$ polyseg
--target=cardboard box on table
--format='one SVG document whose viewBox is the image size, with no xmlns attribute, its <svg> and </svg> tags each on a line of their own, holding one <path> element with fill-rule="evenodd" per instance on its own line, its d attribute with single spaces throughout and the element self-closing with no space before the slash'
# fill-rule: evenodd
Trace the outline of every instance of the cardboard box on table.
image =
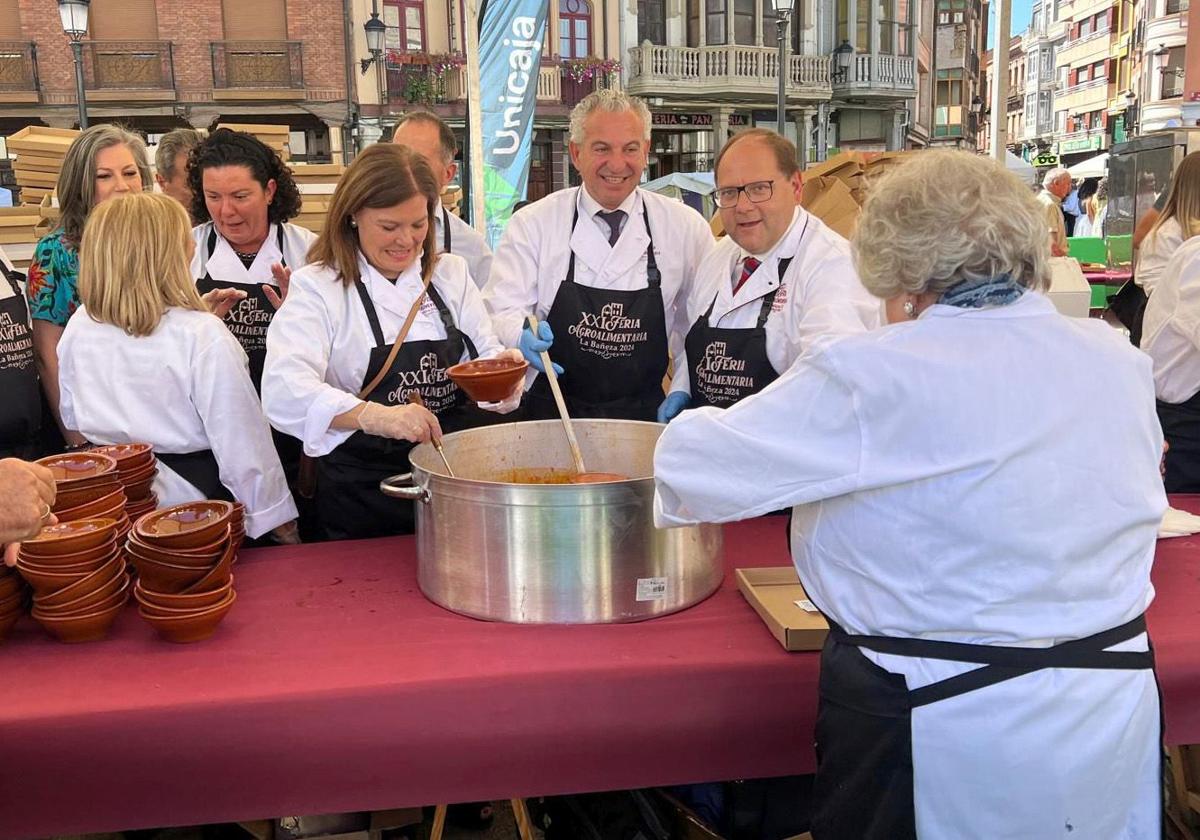
<svg viewBox="0 0 1200 840">
<path fill-rule="evenodd" d="M 738 568 L 735 573 L 739 590 L 754 609 L 780 644 L 788 651 L 807 651 L 820 650 L 828 633 L 828 623 L 820 612 L 807 610 L 799 604 L 809 601 L 794 567 Z"/>
<path fill-rule="evenodd" d="M 855 229 L 860 211 L 860 206 L 855 200 L 852 192 L 839 178 L 827 176 L 809 177 L 806 172 L 802 188 L 801 205 L 837 233 L 848 239 Z"/>
<path fill-rule="evenodd" d="M 1089 316 L 1092 293 L 1090 284 L 1084 276 L 1078 261 L 1069 257 L 1054 257 L 1049 260 L 1051 280 L 1047 295 L 1058 311 L 1064 315 L 1085 318 Z"/>
</svg>

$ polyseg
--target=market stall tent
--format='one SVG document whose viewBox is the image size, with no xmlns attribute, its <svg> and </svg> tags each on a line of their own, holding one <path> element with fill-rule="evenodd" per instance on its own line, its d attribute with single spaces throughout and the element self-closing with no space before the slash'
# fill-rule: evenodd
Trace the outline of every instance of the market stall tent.
<svg viewBox="0 0 1200 840">
<path fill-rule="evenodd" d="M 710 172 L 677 172 L 650 181 L 642 185 L 643 189 L 680 200 L 700 212 L 706 219 L 714 216 L 715 204 L 711 196 L 715 189 L 715 175 Z"/>
<path fill-rule="evenodd" d="M 1032 186 L 1037 186 L 1038 182 L 1036 169 L 1029 163 L 1011 152 L 1006 150 L 1005 154 L 1006 168 L 1024 182 Z"/>
<path fill-rule="evenodd" d="M 1073 179 L 1100 177 L 1107 175 L 1109 154 L 1105 152 L 1069 167 L 1068 171 Z"/>
</svg>

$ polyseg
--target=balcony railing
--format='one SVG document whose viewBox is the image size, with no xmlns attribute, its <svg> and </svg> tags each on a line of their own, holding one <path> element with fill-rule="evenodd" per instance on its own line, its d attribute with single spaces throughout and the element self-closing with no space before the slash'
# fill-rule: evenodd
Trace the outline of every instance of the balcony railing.
<svg viewBox="0 0 1200 840">
<path fill-rule="evenodd" d="M 448 68 L 439 72 L 430 64 L 389 62 L 387 69 L 387 96 L 390 104 L 405 106 L 411 105 L 428 106 L 460 102 L 466 100 L 466 86 L 465 69 L 460 66 Z M 539 67 L 536 96 L 539 103 L 573 106 L 597 87 L 597 80 L 577 81 L 567 78 L 559 63 L 549 63 Z"/>
<path fill-rule="evenodd" d="M 762 94 L 772 98 L 778 83 L 778 52 L 773 48 L 738 46 L 685 47 L 646 45 L 630 49 L 630 71 L 629 88 L 632 93 L 676 96 L 699 93 L 716 98 L 727 98 L 749 94 Z M 787 72 L 787 92 L 792 97 L 826 98 L 830 95 L 829 56 L 798 55 L 789 57 Z"/>
<path fill-rule="evenodd" d="M 298 41 L 223 41 L 211 43 L 212 69 L 214 88 L 218 90 L 237 89 L 304 90 L 302 44 Z"/>
<path fill-rule="evenodd" d="M 915 60 L 911 57 L 862 53 L 854 55 L 845 76 L 834 80 L 834 89 L 840 91 L 852 90 L 856 92 L 867 93 L 875 92 L 892 95 L 915 95 L 916 87 Z"/>
<path fill-rule="evenodd" d="M 95 91 L 144 90 L 171 91 L 175 88 L 172 45 L 169 41 L 83 41 L 84 89 Z"/>
<path fill-rule="evenodd" d="M 10 41 L 0 41 L 0 92 L 27 93 L 37 93 L 39 86 L 35 46 L 32 42 Z"/>
</svg>

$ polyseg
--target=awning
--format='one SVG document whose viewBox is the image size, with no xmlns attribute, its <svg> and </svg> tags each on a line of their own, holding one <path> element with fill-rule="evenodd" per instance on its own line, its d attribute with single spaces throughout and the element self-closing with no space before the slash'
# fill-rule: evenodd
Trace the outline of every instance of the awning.
<svg viewBox="0 0 1200 840">
<path fill-rule="evenodd" d="M 1104 177 L 1107 173 L 1108 152 L 1100 154 L 1069 167 L 1068 171 L 1073 179 L 1097 177 Z"/>
</svg>

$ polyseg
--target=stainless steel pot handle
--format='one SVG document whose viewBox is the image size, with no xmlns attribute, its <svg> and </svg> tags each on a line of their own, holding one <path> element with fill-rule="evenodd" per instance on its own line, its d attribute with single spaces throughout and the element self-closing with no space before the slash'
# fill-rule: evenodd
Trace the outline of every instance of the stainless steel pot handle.
<svg viewBox="0 0 1200 840">
<path fill-rule="evenodd" d="M 390 497 L 422 502 L 426 504 L 430 503 L 430 494 L 426 488 L 412 484 L 412 472 L 389 477 L 380 481 L 379 490 Z"/>
</svg>

